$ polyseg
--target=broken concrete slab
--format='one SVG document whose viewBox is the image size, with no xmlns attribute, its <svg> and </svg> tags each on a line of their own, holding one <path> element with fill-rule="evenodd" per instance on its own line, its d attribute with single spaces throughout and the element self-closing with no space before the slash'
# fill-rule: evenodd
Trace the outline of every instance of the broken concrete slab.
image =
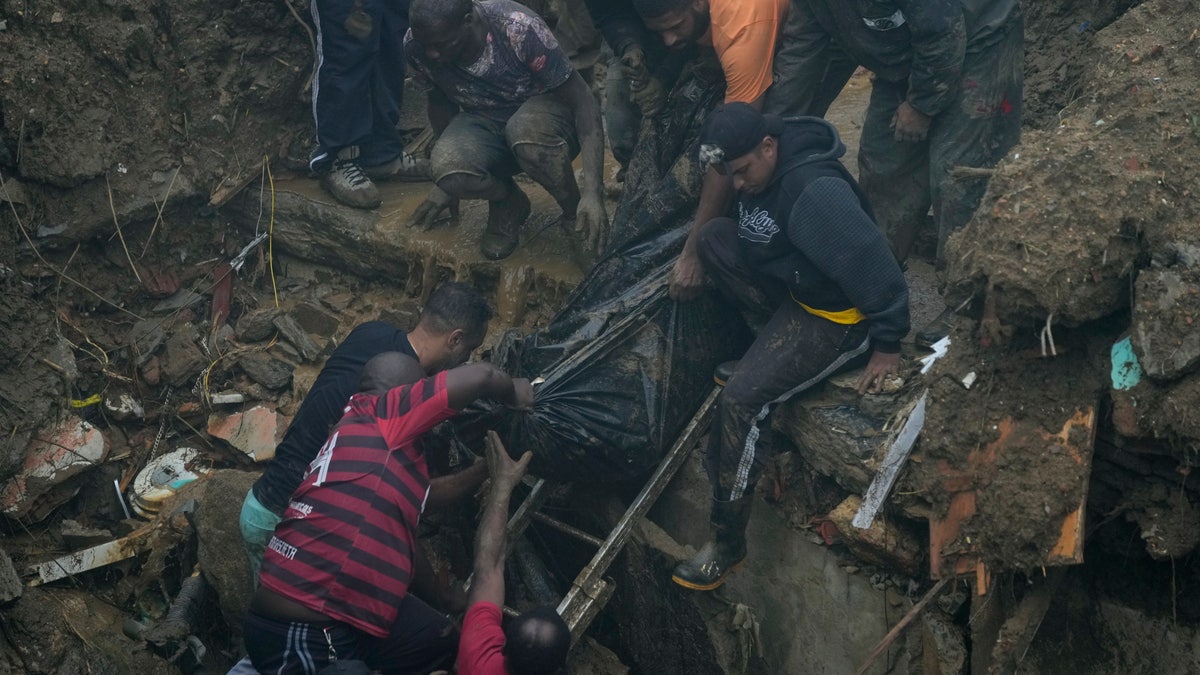
<svg viewBox="0 0 1200 675">
<path fill-rule="evenodd" d="M 269 460 L 274 456 L 275 448 L 290 423 L 291 418 L 280 414 L 275 410 L 265 405 L 257 405 L 243 412 L 231 413 L 215 413 L 209 416 L 207 431 L 210 435 L 223 440 L 244 453 L 251 459 L 257 462 Z"/>
<path fill-rule="evenodd" d="M 311 303 L 301 302 L 296 305 L 289 314 L 305 331 L 327 338 L 331 337 L 337 331 L 340 322 L 337 317 Z"/>
<path fill-rule="evenodd" d="M 64 548 L 68 550 L 78 550 L 113 540 L 113 534 L 106 529 L 86 527 L 75 520 L 68 519 L 61 522 L 59 528 L 59 534 L 63 541 Z"/>
<path fill-rule="evenodd" d="M 280 331 L 281 337 L 297 350 L 302 360 L 310 363 L 316 361 L 321 354 L 321 348 L 290 315 L 277 315 L 273 321 L 273 325 Z"/>
<path fill-rule="evenodd" d="M 109 448 L 108 440 L 101 430 L 73 415 L 68 415 L 63 421 L 39 431 L 25 449 L 25 461 L 21 471 L 0 488 L 0 511 L 10 517 L 20 519 L 31 515 L 40 500 L 52 498 L 56 501 L 63 498 L 61 491 L 56 494 L 52 491 L 74 477 L 91 469 L 106 460 Z M 71 490 L 64 498 L 69 499 L 75 490 Z"/>
<path fill-rule="evenodd" d="M 238 364 L 252 380 L 271 390 L 283 388 L 291 382 L 294 370 L 292 366 L 280 360 L 261 352 L 248 352 L 238 356 Z"/>
<path fill-rule="evenodd" d="M 1138 276 L 1134 293 L 1132 335 L 1142 369 L 1146 375 L 1157 380 L 1172 380 L 1191 372 L 1200 364 L 1200 273 L 1190 269 L 1169 268 L 1143 270 Z"/>
<path fill-rule="evenodd" d="M 268 339 L 275 331 L 274 320 L 280 313 L 279 309 L 272 307 L 251 311 L 239 317 L 236 323 L 236 333 L 237 339 L 243 342 L 255 342 Z"/>
<path fill-rule="evenodd" d="M 137 321 L 126 336 L 126 343 L 131 347 L 136 364 L 140 367 L 146 363 L 166 339 L 166 334 L 159 321 L 148 319 Z"/>
<path fill-rule="evenodd" d="M 0 547 L 0 607 L 12 601 L 21 597 L 24 591 L 24 586 L 9 555 L 4 549 Z"/>
</svg>

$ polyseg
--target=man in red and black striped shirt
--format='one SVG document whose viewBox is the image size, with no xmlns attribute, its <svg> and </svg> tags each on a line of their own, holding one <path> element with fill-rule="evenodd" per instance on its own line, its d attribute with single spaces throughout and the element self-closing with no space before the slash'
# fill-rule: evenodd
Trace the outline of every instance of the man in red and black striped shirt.
<svg viewBox="0 0 1200 675">
<path fill-rule="evenodd" d="M 428 378 L 412 358 L 395 352 L 377 356 L 367 363 L 359 389 L 295 493 L 267 548 L 258 589 L 246 622 L 245 637 L 252 662 L 259 671 L 275 673 L 314 673 L 333 660 L 363 660 L 371 668 L 387 673 L 424 673 L 452 664 L 457 635 L 450 621 L 407 592 L 412 576 L 416 526 L 428 495 L 429 473 L 416 441 L 427 431 L 479 397 L 523 407 L 532 405 L 532 390 L 527 379 L 513 379 L 490 364 L 469 364 Z"/>
</svg>

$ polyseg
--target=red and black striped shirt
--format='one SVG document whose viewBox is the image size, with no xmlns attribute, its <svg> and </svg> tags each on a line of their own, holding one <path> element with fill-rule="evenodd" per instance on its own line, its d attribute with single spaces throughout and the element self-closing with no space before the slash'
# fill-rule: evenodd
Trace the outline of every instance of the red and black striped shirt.
<svg viewBox="0 0 1200 675">
<path fill-rule="evenodd" d="M 416 527 L 428 492 L 429 478 L 425 459 L 416 444 L 422 434 L 457 412 L 448 406 L 445 373 L 388 391 L 383 397 L 359 393 L 350 398 L 344 415 L 309 468 L 268 545 L 263 561 L 260 584 L 306 607 L 377 637 L 387 637 L 411 581 Z"/>
</svg>

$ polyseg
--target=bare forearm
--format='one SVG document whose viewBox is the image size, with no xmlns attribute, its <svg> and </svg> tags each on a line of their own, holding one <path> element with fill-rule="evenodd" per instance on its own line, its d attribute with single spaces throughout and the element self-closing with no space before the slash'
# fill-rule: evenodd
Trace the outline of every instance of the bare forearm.
<svg viewBox="0 0 1200 675">
<path fill-rule="evenodd" d="M 570 89 L 565 93 L 574 112 L 576 131 L 579 138 L 583 168 L 583 180 L 582 193 L 596 198 L 602 195 L 604 150 L 604 136 L 599 107 L 583 79 L 576 72 L 564 86 Z"/>
<path fill-rule="evenodd" d="M 689 254 L 696 254 L 697 233 L 703 225 L 713 219 L 723 215 L 728 211 L 732 190 L 726 178 L 710 167 L 706 172 L 702 184 L 694 221 L 685 244 L 685 252 Z"/>
<path fill-rule="evenodd" d="M 427 507 L 435 509 L 442 508 L 457 502 L 475 491 L 487 479 L 488 471 L 486 462 L 480 461 L 463 470 L 453 474 L 432 479 L 427 500 Z"/>
</svg>

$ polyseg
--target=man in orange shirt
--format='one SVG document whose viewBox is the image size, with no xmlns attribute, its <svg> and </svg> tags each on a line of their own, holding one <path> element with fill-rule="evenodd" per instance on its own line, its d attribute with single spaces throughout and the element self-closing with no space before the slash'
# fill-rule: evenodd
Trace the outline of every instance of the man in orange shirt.
<svg viewBox="0 0 1200 675">
<path fill-rule="evenodd" d="M 771 96 L 773 81 L 785 79 L 787 74 L 774 72 L 774 57 L 786 21 L 790 0 L 634 0 L 634 5 L 649 30 L 659 33 L 668 49 L 681 49 L 693 44 L 713 49 L 724 71 L 726 82 L 725 103 L 745 102 L 757 109 L 783 115 L 805 112 L 788 106 L 788 102 Z M 671 276 L 670 295 L 678 301 L 695 298 L 702 288 L 704 275 L 697 252 L 697 228 L 693 226 Z M 727 180 L 710 167 L 705 174 L 693 223 L 702 224 L 726 214 L 734 194 Z"/>
</svg>

